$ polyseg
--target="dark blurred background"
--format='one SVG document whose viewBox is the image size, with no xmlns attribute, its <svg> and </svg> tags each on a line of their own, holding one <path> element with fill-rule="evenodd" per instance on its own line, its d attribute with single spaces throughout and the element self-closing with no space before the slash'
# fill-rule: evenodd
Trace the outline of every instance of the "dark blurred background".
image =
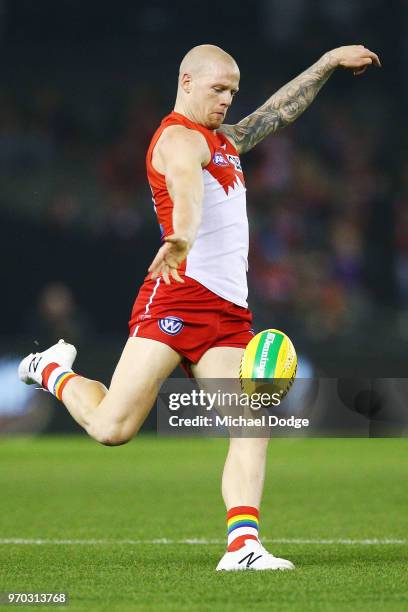
<svg viewBox="0 0 408 612">
<path fill-rule="evenodd" d="M 100 2 L 81 0 L 0 0 L 0 238 L 1 248 L 0 353 L 4 362 L 35 349 L 34 339 L 42 349 L 62 336 L 80 346 L 77 369 L 107 383 L 127 336 L 127 323 L 135 295 L 159 244 L 159 235 L 145 174 L 145 154 L 150 139 L 162 117 L 173 108 L 179 62 L 191 46 L 204 43 L 215 43 L 234 55 L 241 69 L 241 89 L 227 120 L 234 123 L 265 101 L 274 91 L 319 58 L 328 49 L 347 44 L 364 44 L 379 54 L 384 68 L 368 70 L 362 78 L 338 69 L 313 104 L 295 124 L 271 137 L 243 157 L 251 232 L 250 274 L 250 304 L 255 316 L 255 329 L 278 327 L 290 334 L 306 365 L 325 375 L 360 374 L 406 376 L 406 343 L 408 339 L 408 196 L 407 123 L 408 6 L 406 1 L 359 0 L 270 0 L 210 3 L 160 0 Z M 6 384 L 0 360 L 0 405 Z"/>
</svg>

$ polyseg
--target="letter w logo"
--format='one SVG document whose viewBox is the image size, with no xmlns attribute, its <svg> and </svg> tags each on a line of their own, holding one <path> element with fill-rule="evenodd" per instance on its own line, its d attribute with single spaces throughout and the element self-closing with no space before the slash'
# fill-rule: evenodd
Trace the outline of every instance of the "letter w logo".
<svg viewBox="0 0 408 612">
<path fill-rule="evenodd" d="M 250 568 L 253 563 L 257 560 L 263 556 L 261 555 L 256 556 L 258 557 L 253 558 L 254 554 L 255 553 L 251 552 L 238 562 L 240 564 L 247 560 L 246 567 L 249 568 Z"/>
<path fill-rule="evenodd" d="M 184 325 L 183 320 L 177 317 L 171 316 L 167 317 L 159 320 L 158 323 L 161 330 L 165 333 L 169 335 L 176 335 L 182 330 Z"/>
</svg>

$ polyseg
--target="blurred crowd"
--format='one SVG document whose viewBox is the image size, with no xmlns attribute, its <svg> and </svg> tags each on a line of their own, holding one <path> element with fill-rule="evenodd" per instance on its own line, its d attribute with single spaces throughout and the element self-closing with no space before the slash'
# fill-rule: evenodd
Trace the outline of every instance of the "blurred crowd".
<svg viewBox="0 0 408 612">
<path fill-rule="evenodd" d="M 353 115 L 353 108 L 324 101 L 314 113 L 310 110 L 293 126 L 267 139 L 243 159 L 248 191 L 248 208 L 251 231 L 250 278 L 252 304 L 260 313 L 263 325 L 277 324 L 293 330 L 295 326 L 316 341 L 335 335 L 350 334 L 366 322 L 377 296 L 371 281 L 385 283 L 389 288 L 388 301 L 392 301 L 393 279 L 381 277 L 384 269 L 395 275 L 396 305 L 403 309 L 408 305 L 408 170 L 403 170 L 400 193 L 394 193 L 381 159 L 383 133 L 359 122 Z M 0 100 L 0 152 L 2 180 L 10 200 L 28 199 L 28 213 L 38 222 L 61 235 L 80 236 L 91 244 L 106 245 L 106 258 L 110 249 L 119 249 L 125 257 L 136 259 L 140 240 L 148 225 L 154 228 L 155 218 L 145 175 L 145 153 L 151 136 L 166 110 L 156 108 L 151 98 L 131 99 L 123 115 L 122 124 L 110 142 L 96 142 L 86 130 L 77 128 L 82 117 L 74 117 L 65 106 L 60 92 L 38 91 L 27 115 L 5 93 Z M 395 257 L 383 250 L 393 231 Z M 158 243 L 152 242 L 149 256 L 153 256 Z M 72 253 L 72 265 L 81 265 Z M 67 282 L 62 269 L 60 283 Z M 382 225 L 382 217 L 388 218 L 388 224 Z M 371 241 L 380 238 L 375 246 Z"/>
</svg>

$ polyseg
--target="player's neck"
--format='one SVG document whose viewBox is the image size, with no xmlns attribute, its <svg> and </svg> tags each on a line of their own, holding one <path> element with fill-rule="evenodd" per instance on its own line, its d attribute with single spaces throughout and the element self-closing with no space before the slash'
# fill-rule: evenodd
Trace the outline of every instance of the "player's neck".
<svg viewBox="0 0 408 612">
<path fill-rule="evenodd" d="M 200 123 L 198 119 L 193 112 L 190 111 L 182 101 L 178 98 L 177 97 L 175 105 L 173 110 L 178 113 L 182 115 L 191 121 L 195 123 L 200 124 Z"/>
</svg>

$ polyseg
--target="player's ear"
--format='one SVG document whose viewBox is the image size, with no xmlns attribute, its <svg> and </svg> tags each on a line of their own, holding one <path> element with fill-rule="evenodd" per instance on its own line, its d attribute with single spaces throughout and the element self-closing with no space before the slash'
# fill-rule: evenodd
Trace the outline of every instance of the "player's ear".
<svg viewBox="0 0 408 612">
<path fill-rule="evenodd" d="M 192 76 L 188 73 L 184 73 L 181 77 L 180 83 L 182 88 L 185 93 L 189 94 L 191 90 L 192 80 Z"/>
</svg>

